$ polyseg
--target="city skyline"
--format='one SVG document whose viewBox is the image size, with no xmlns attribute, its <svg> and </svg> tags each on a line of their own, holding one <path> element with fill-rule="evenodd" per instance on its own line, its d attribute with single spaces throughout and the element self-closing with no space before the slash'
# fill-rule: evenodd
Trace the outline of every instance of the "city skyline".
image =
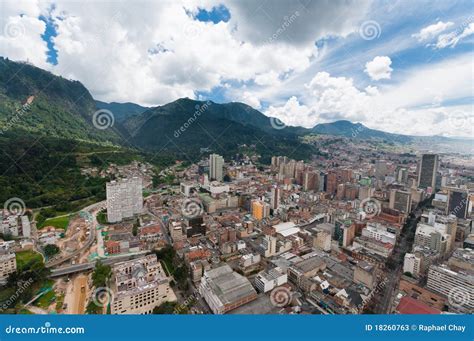
<svg viewBox="0 0 474 341">
<path fill-rule="evenodd" d="M 472 340 L 474 305 L 474 2 L 466 0 L 134 0 L 0 0 L 0 339 L 50 338 L 52 334 L 92 340 L 138 340 L 158 338 L 177 340 L 345 340 L 399 339 L 413 340 Z"/>
</svg>

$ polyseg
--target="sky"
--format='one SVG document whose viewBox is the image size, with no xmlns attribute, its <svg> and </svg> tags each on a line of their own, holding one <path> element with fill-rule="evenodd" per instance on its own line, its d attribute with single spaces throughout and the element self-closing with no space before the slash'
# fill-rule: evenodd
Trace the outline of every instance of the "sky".
<svg viewBox="0 0 474 341">
<path fill-rule="evenodd" d="M 311 127 L 317 124 L 344 119 L 389 132 L 415 135 L 474 136 L 474 1 L 414 1 L 288 0 L 100 1 L 44 1 L 0 0 L 0 55 L 15 60 L 26 61 L 69 79 L 79 80 L 88 88 L 95 99 L 110 102 L 132 102 L 147 106 L 162 105 L 182 97 L 219 102 L 243 101 L 269 116 L 280 118 L 286 125 Z"/>
</svg>

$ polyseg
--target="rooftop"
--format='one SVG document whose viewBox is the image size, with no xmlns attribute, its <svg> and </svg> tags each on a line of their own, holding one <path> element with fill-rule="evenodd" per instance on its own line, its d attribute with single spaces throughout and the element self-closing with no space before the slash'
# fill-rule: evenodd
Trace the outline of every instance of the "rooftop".
<svg viewBox="0 0 474 341">
<path fill-rule="evenodd" d="M 233 271 L 231 267 L 228 264 L 205 272 L 205 277 L 209 279 L 208 283 L 214 294 L 218 296 L 221 301 L 224 305 L 232 303 L 250 295 L 256 294 L 255 290 L 247 278 Z"/>
<path fill-rule="evenodd" d="M 442 312 L 435 308 L 429 306 L 420 301 L 410 297 L 404 296 L 400 301 L 399 305 L 397 307 L 397 311 L 401 314 L 439 314 Z"/>
</svg>

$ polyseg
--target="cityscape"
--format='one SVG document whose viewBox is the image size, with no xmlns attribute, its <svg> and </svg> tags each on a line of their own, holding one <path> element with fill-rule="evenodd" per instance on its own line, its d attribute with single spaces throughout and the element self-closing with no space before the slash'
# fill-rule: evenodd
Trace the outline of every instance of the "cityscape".
<svg viewBox="0 0 474 341">
<path fill-rule="evenodd" d="M 311 162 L 297 161 L 284 156 L 273 156 L 268 166 L 259 165 L 257 156 L 237 155 L 230 161 L 215 153 L 190 166 L 179 162 L 161 172 L 173 181 L 154 186 L 150 178 L 151 165 L 135 161 L 125 166 L 112 165 L 102 172 L 116 179 L 106 182 L 106 199 L 67 216 L 67 226 L 61 227 L 60 217 L 48 218 L 40 228 L 29 211 L 2 211 L 2 234 L 10 239 L 2 242 L 2 282 L 9 282 L 20 266 L 27 267 L 28 257 L 44 259 L 49 273 L 48 287 L 43 287 L 30 301 L 6 308 L 26 310 L 40 314 L 54 313 L 67 314 L 332 314 L 425 314 L 472 313 L 474 244 L 471 219 L 473 194 L 469 186 L 474 170 L 460 165 L 462 161 L 449 155 L 396 153 L 370 151 L 372 158 L 362 157 L 368 151 L 365 146 L 354 144 L 324 150 L 329 156 L 316 158 Z M 84 174 L 96 174 L 98 168 L 81 169 Z"/>
<path fill-rule="evenodd" d="M 136 1 L 0 0 L 0 340 L 70 334 L 92 340 L 168 339 L 223 340 L 369 339 L 473 340 L 474 285 L 474 7 L 472 1 L 410 0 L 384 1 L 362 0 L 142 0 Z"/>
</svg>

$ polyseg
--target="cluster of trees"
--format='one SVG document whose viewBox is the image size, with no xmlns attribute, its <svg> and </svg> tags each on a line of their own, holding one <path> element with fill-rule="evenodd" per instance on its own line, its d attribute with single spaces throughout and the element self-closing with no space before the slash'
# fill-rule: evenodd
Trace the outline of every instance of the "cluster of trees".
<svg viewBox="0 0 474 341">
<path fill-rule="evenodd" d="M 33 298 L 38 288 L 48 277 L 51 271 L 45 266 L 41 257 L 35 257 L 9 276 L 6 285 L 0 289 L 0 313 L 17 313 L 20 309 L 20 305 L 26 303 Z"/>
<path fill-rule="evenodd" d="M 178 257 L 174 248 L 170 246 L 165 246 L 167 247 L 160 249 L 162 250 L 155 251 L 157 258 L 165 265 L 165 270 L 171 273 L 168 275 L 172 275 L 178 287 L 182 290 L 188 290 L 189 285 L 187 280 L 188 276 L 189 270 L 185 263 Z"/>
<path fill-rule="evenodd" d="M 50 257 L 56 255 L 60 250 L 58 246 L 54 244 L 47 244 L 43 249 L 44 252 L 47 257 Z"/>
<path fill-rule="evenodd" d="M 110 278 L 112 274 L 112 270 L 110 266 L 102 264 L 100 261 L 97 261 L 92 276 L 93 286 L 96 288 L 103 288 L 107 287 Z M 101 314 L 103 311 L 103 307 L 96 304 L 96 302 L 92 299 L 90 299 L 88 304 L 86 308 L 86 314 Z"/>
</svg>

